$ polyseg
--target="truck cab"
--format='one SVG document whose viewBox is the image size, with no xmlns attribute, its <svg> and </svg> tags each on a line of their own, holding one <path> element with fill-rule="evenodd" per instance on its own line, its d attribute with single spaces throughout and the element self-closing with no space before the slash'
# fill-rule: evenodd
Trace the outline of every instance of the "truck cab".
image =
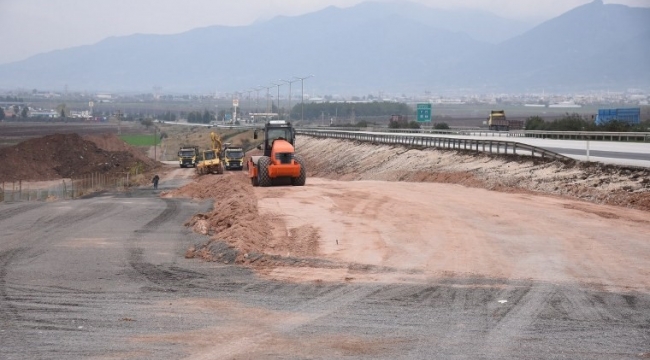
<svg viewBox="0 0 650 360">
<path fill-rule="evenodd" d="M 243 148 L 239 147 L 226 147 L 223 153 L 224 163 L 226 170 L 243 170 L 244 158 L 244 152 Z"/>
<path fill-rule="evenodd" d="M 198 147 L 192 146 L 188 146 L 184 147 L 181 147 L 178 153 L 179 162 L 180 168 L 189 167 L 195 167 L 198 161 L 198 157 L 199 153 Z"/>
<path fill-rule="evenodd" d="M 492 110 L 488 118 L 488 122 L 489 130 L 502 131 L 509 131 L 509 123 L 506 117 L 504 110 Z"/>
<path fill-rule="evenodd" d="M 263 146 L 264 156 L 270 157 L 271 155 L 273 143 L 277 140 L 286 140 L 292 147 L 291 151 L 292 153 L 295 146 L 295 133 L 291 123 L 281 120 L 271 120 L 265 124 L 264 132 L 265 134 L 265 140 Z M 254 138 L 257 139 L 257 132 L 254 132 Z"/>
</svg>

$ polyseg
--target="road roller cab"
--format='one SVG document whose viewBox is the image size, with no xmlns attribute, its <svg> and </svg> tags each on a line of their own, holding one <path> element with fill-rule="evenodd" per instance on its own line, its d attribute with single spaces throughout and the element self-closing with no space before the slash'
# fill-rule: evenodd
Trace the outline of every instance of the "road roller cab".
<svg viewBox="0 0 650 360">
<path fill-rule="evenodd" d="M 273 120 L 266 123 L 263 130 L 259 130 L 264 132 L 264 143 L 258 146 L 258 149 L 265 151 L 262 156 L 252 156 L 248 161 L 249 176 L 253 186 L 268 186 L 284 184 L 298 186 L 303 186 L 306 181 L 306 170 L 301 157 L 295 154 L 295 132 L 290 122 L 282 120 Z M 258 129 L 254 133 L 254 139 L 258 138 Z"/>
</svg>

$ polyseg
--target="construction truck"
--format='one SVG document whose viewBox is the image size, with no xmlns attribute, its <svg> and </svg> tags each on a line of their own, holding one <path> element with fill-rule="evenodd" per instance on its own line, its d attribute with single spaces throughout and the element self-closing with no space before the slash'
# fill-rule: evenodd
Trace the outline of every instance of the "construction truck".
<svg viewBox="0 0 650 360">
<path fill-rule="evenodd" d="M 183 146 L 182 145 L 178 153 L 179 163 L 181 168 L 188 167 L 196 167 L 198 159 L 199 153 L 199 147 L 191 145 Z"/>
<path fill-rule="evenodd" d="M 264 140 L 263 144 L 257 146 L 257 149 L 263 150 L 263 156 L 253 156 L 248 160 L 247 165 L 252 185 L 265 187 L 275 185 L 286 184 L 290 184 L 294 186 L 304 186 L 306 181 L 306 169 L 303 161 L 300 156 L 295 154 L 295 132 L 291 123 L 284 120 L 271 120 L 265 124 L 264 131 Z M 258 130 L 254 130 L 254 139 L 258 139 Z"/>
<path fill-rule="evenodd" d="M 488 122 L 489 130 L 501 131 L 520 130 L 524 128 L 524 122 L 520 120 L 506 120 L 505 110 L 492 110 L 488 118 Z"/>
<path fill-rule="evenodd" d="M 224 170 L 223 164 L 220 158 L 219 154 L 219 150 L 215 149 L 209 149 L 201 152 L 200 159 L 196 167 L 196 171 L 198 175 L 212 174 L 223 174 Z"/>
<path fill-rule="evenodd" d="M 244 152 L 243 148 L 239 147 L 231 147 L 229 143 L 224 144 L 223 159 L 224 165 L 226 170 L 243 170 L 244 160 Z"/>
</svg>

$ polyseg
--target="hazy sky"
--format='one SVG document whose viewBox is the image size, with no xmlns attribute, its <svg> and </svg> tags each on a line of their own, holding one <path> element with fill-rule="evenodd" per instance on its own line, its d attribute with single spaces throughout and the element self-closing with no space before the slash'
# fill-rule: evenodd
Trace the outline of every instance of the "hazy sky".
<svg viewBox="0 0 650 360">
<path fill-rule="evenodd" d="M 81 45 L 92 44 L 108 37 L 142 33 L 169 34 L 212 25 L 247 25 L 259 19 L 266 19 L 279 15 L 298 15 L 319 10 L 327 6 L 350 7 L 364 0 L 0 0 L 0 64 L 20 60 L 39 53 Z M 525 20 L 539 21 L 559 15 L 577 6 L 590 2 L 589 0 L 412 0 L 435 8 L 470 8 L 486 10 L 507 17 Z M 650 6 L 650 0 L 606 0 L 605 3 L 618 3 L 634 6 Z"/>
</svg>

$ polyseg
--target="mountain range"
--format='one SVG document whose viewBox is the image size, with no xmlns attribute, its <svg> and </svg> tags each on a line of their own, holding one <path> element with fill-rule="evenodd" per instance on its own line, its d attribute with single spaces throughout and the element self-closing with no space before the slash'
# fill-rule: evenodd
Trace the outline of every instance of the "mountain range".
<svg viewBox="0 0 650 360">
<path fill-rule="evenodd" d="M 273 80 L 309 74 L 316 76 L 308 81 L 322 93 L 362 94 L 375 92 L 406 93 L 465 91 L 501 92 L 552 91 L 650 89 L 650 9 L 607 4 L 597 0 L 540 24 L 530 24 L 503 18 L 488 12 L 436 9 L 413 3 L 366 2 L 346 9 L 331 7 L 301 16 L 281 17 L 240 27 L 211 26 L 173 35 L 135 35 L 109 38 L 95 44 L 40 54 L 22 61 L 0 65 L 0 88 L 73 89 L 95 91 L 151 91 L 152 87 L 159 86 L 166 92 L 224 92 L 241 91 L 261 85 L 268 87 Z"/>
</svg>

